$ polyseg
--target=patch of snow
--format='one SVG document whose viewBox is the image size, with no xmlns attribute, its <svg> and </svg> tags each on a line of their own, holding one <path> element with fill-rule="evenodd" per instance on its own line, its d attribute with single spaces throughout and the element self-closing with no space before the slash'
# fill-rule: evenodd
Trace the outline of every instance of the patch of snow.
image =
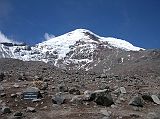
<svg viewBox="0 0 160 119">
<path fill-rule="evenodd" d="M 123 49 L 127 51 L 134 51 L 145 50 L 142 48 L 134 46 L 130 43 L 124 40 L 110 37 L 101 37 L 101 41 L 106 41 L 112 46 L 118 48 Z"/>
</svg>

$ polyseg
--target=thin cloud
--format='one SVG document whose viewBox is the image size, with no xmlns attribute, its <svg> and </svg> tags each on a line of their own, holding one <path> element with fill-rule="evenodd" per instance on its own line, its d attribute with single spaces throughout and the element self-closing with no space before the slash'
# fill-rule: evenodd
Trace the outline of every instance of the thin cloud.
<svg viewBox="0 0 160 119">
<path fill-rule="evenodd" d="M 0 31 L 0 43 L 10 43 L 19 44 L 21 43 L 16 41 L 12 39 L 11 39 L 6 36 Z"/>
<path fill-rule="evenodd" d="M 55 37 L 53 34 L 51 34 L 45 33 L 44 35 L 45 41 L 51 39 Z"/>
</svg>

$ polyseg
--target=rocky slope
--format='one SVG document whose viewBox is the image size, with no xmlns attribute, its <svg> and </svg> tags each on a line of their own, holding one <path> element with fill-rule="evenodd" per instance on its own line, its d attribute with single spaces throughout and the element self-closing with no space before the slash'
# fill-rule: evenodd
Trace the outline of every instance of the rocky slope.
<svg viewBox="0 0 160 119">
<path fill-rule="evenodd" d="M 147 63 L 139 65 L 139 68 L 134 68 L 128 72 L 128 68 L 124 69 L 120 67 L 112 73 L 98 73 L 87 71 L 73 71 L 57 69 L 57 68 L 51 65 L 41 62 L 32 61 L 26 62 L 20 60 L 10 59 L 0 59 L 0 116 L 1 119 L 13 119 L 17 118 L 24 119 L 51 119 L 55 118 L 60 119 L 107 119 L 151 119 L 159 119 L 160 101 L 160 91 L 160 73 L 159 75 L 160 67 L 158 61 L 157 64 L 153 62 L 146 67 Z M 32 100 L 28 100 L 24 99 L 23 94 L 24 90 L 35 87 L 39 89 L 42 97 Z M 123 75 L 118 74 L 120 70 L 126 71 L 128 73 L 123 73 Z M 140 67 L 143 67 L 143 70 L 140 70 Z M 149 66 L 152 69 L 148 69 Z"/>
</svg>

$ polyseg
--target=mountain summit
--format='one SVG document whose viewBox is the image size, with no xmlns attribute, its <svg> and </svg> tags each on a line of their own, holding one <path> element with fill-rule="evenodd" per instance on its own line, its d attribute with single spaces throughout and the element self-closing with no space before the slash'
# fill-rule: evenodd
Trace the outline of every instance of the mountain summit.
<svg viewBox="0 0 160 119">
<path fill-rule="evenodd" d="M 0 58 L 11 58 L 18 59 L 26 61 L 41 61 L 52 64 L 58 67 L 65 68 L 67 68 L 66 67 L 79 69 L 84 68 L 88 70 L 92 67 L 93 63 L 96 66 L 99 61 L 103 59 L 104 56 L 108 56 L 108 59 L 111 55 L 113 53 L 118 52 L 122 52 L 126 54 L 131 51 L 135 51 L 138 52 L 145 49 L 134 46 L 130 43 L 124 40 L 119 39 L 110 37 L 101 37 L 90 31 L 85 29 L 77 29 L 75 30 L 60 36 L 49 39 L 48 40 L 41 43 L 36 44 L 34 47 L 32 47 L 25 45 L 16 46 L 14 45 L 9 46 L 5 44 L 0 44 Z M 118 53 L 114 56 L 118 57 Z"/>
</svg>

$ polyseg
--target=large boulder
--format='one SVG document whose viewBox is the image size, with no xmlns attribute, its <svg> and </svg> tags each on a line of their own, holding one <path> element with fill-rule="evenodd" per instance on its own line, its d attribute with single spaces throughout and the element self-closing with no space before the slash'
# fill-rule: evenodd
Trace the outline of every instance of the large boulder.
<svg viewBox="0 0 160 119">
<path fill-rule="evenodd" d="M 110 93 L 107 89 L 103 90 L 98 90 L 94 91 L 91 95 L 91 99 L 95 100 L 93 101 L 96 102 L 97 105 L 110 106 L 113 104 L 114 104 L 112 97 Z"/>
<path fill-rule="evenodd" d="M 143 107 L 143 100 L 140 96 L 136 96 L 134 97 L 130 100 L 129 105 L 140 107 Z"/>
</svg>

